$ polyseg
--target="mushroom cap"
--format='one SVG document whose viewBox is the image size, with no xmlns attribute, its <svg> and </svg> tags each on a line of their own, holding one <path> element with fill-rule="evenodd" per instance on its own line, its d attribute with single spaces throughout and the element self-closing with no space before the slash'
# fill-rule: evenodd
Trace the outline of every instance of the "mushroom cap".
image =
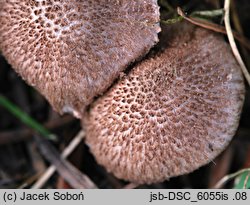
<svg viewBox="0 0 250 205">
<path fill-rule="evenodd" d="M 66 112 L 74 113 L 79 118 L 84 112 L 85 106 L 92 102 L 94 97 L 104 92 L 127 66 L 132 62 L 146 54 L 149 50 L 158 40 L 157 34 L 160 30 L 159 21 L 159 8 L 157 4 L 157 0 L 119 0 L 115 1 L 105 0 L 96 1 L 92 0 L 78 1 L 80 0 L 50 0 L 46 1 L 38 0 L 21 0 L 17 1 L 8 0 L 0 2 L 0 49 L 8 61 L 21 76 L 25 80 L 43 94 L 55 109 L 61 113 Z"/>
<path fill-rule="evenodd" d="M 168 178 L 188 173 L 213 160 L 229 143 L 235 133 L 237 128 L 244 99 L 244 84 L 240 69 L 231 53 L 230 48 L 219 35 L 200 28 L 194 27 L 189 24 L 178 24 L 166 29 L 162 35 L 163 41 L 160 47 L 161 52 L 150 57 L 133 68 L 128 75 L 123 76 L 106 94 L 98 99 L 91 107 L 88 114 L 83 120 L 83 125 L 86 129 L 86 141 L 98 163 L 104 166 L 110 172 L 119 178 L 138 183 L 151 183 L 160 182 Z"/>
</svg>

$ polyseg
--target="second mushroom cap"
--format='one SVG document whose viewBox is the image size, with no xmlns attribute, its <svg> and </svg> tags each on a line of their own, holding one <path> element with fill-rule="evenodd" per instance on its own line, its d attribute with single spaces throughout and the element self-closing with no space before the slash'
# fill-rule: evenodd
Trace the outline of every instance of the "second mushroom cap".
<svg viewBox="0 0 250 205">
<path fill-rule="evenodd" d="M 87 132 L 86 140 L 97 161 L 109 171 L 119 178 L 138 183 L 150 183 L 159 182 L 171 177 L 188 173 L 213 160 L 229 143 L 237 129 L 244 97 L 244 84 L 240 69 L 232 55 L 229 47 L 220 36 L 206 30 L 194 27 L 189 24 L 176 24 L 165 29 L 162 35 L 163 42 L 159 48 L 162 52 L 152 56 L 135 67 L 105 94 L 94 103 L 88 114 L 84 119 L 83 124 Z"/>
</svg>

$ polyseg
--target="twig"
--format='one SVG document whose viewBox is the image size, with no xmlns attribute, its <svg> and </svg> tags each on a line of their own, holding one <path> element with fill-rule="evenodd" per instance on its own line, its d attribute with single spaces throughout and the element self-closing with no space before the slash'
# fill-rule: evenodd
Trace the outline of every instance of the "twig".
<svg viewBox="0 0 250 205">
<path fill-rule="evenodd" d="M 247 81 L 250 86 L 250 76 L 246 67 L 241 57 L 236 45 L 232 31 L 230 23 L 230 0 L 225 0 L 224 7 L 225 13 L 224 17 L 224 21 L 227 33 L 228 39 L 234 55 L 238 62 Z"/>
<path fill-rule="evenodd" d="M 186 20 L 193 24 L 210 30 L 220 33 L 227 34 L 225 27 L 221 26 L 217 24 L 202 20 L 197 19 L 195 18 L 189 17 L 184 13 L 180 7 L 177 7 L 177 13 L 181 16 Z M 248 39 L 247 39 L 243 36 L 236 32 L 233 32 L 234 37 L 240 42 L 242 43 L 242 45 L 249 49 L 250 49 L 250 43 Z"/>
<path fill-rule="evenodd" d="M 84 131 L 80 131 L 74 138 L 67 147 L 63 150 L 62 155 L 61 153 L 62 158 L 67 158 L 81 142 L 85 135 Z M 37 189 L 42 188 L 42 187 L 49 179 L 54 173 L 56 171 L 56 167 L 53 165 L 51 165 L 44 173 L 39 179 L 32 187 L 33 189 Z"/>
<path fill-rule="evenodd" d="M 250 168 L 246 168 L 248 169 L 243 169 L 236 172 L 232 174 L 227 175 L 225 176 L 218 182 L 217 183 L 214 187 L 216 189 L 218 189 L 222 187 L 225 183 L 239 175 L 245 172 L 250 172 Z"/>
</svg>

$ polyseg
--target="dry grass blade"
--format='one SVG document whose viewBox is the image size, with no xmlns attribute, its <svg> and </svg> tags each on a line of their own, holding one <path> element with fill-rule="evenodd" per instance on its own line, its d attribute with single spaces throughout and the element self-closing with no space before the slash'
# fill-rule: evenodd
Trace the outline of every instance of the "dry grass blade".
<svg viewBox="0 0 250 205">
<path fill-rule="evenodd" d="M 177 13 L 186 20 L 193 24 L 210 30 L 220 33 L 227 34 L 226 28 L 217 24 L 202 20 L 197 19 L 190 17 L 189 17 L 184 13 L 180 7 L 177 7 Z M 232 31 L 232 32 L 234 36 L 242 45 L 248 49 L 250 49 L 250 43 L 248 39 L 247 39 L 243 36 L 236 32 Z"/>
<path fill-rule="evenodd" d="M 80 143 L 84 137 L 85 136 L 85 132 L 84 131 L 80 131 L 74 138 L 70 143 L 63 151 L 61 155 L 61 157 L 65 159 L 66 158 L 71 154 Z M 38 189 L 43 187 L 44 185 L 54 173 L 56 171 L 56 167 L 53 165 L 51 165 L 46 171 L 32 187 L 34 189 Z"/>
<path fill-rule="evenodd" d="M 43 155 L 50 163 L 54 165 L 59 174 L 67 181 L 72 188 L 86 188 L 90 189 L 93 188 L 97 188 L 97 186 L 85 175 L 78 170 L 71 164 L 67 161 L 61 157 L 57 151 L 47 140 L 43 139 L 40 137 L 36 137 L 38 147 Z M 51 169 L 49 171 L 51 174 Z M 68 150 L 66 154 L 69 152 Z"/>
<path fill-rule="evenodd" d="M 236 0 L 232 0 L 231 3 L 231 19 L 233 23 L 235 30 L 240 34 L 244 36 L 245 32 L 245 28 L 244 30 L 242 26 L 243 21 L 241 20 L 240 19 L 239 10 L 237 8 L 238 6 Z M 247 49 L 243 46 L 240 43 L 239 47 L 238 47 L 241 52 L 241 54 L 244 58 L 246 66 L 249 68 L 250 66 L 250 61 Z"/>
<path fill-rule="evenodd" d="M 249 85 L 250 85 L 250 76 L 246 67 L 241 57 L 236 45 L 233 34 L 230 23 L 230 0 L 225 0 L 224 7 L 225 13 L 224 17 L 224 21 L 227 33 L 228 39 L 234 55 L 239 64 L 246 79 Z"/>
</svg>

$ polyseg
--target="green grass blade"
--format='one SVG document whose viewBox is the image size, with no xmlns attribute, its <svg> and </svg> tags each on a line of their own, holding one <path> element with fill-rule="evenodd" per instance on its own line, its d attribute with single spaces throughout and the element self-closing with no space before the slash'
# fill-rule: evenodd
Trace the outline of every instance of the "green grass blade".
<svg viewBox="0 0 250 205">
<path fill-rule="evenodd" d="M 236 189 L 249 189 L 250 187 L 250 171 L 247 171 L 243 173 L 238 177 L 237 176 L 238 181 L 237 179 L 238 183 L 233 187 Z"/>
<path fill-rule="evenodd" d="M 18 107 L 11 102 L 6 98 L 4 96 L 0 95 L 0 106 L 4 107 L 7 110 L 20 120 L 22 122 L 35 131 L 48 139 L 52 140 L 56 140 L 58 138 L 48 130 L 45 128 L 35 120 L 30 117 L 29 115 L 24 112 Z"/>
</svg>

